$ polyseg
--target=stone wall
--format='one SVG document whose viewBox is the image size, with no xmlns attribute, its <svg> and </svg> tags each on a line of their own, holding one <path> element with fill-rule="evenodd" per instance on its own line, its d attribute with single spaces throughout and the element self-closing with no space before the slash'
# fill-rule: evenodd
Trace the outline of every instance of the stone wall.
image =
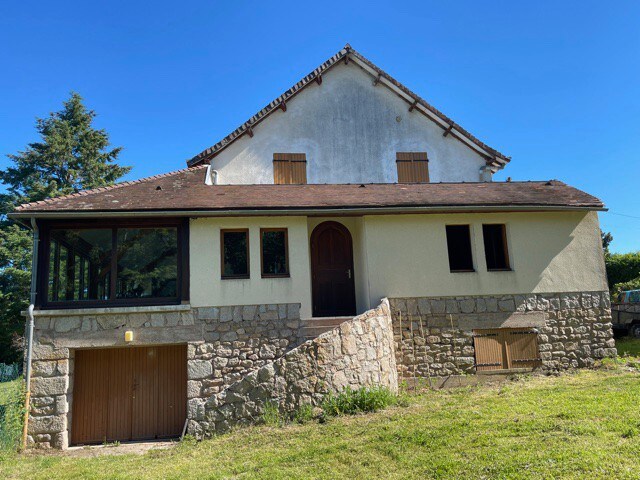
<svg viewBox="0 0 640 480">
<path fill-rule="evenodd" d="M 187 344 L 188 396 L 188 416 L 195 416 L 210 396 L 240 379 L 247 373 L 281 356 L 301 343 L 299 304 L 272 304 L 192 308 L 185 306 L 68 310 L 36 312 L 32 372 L 32 402 L 29 424 L 29 443 L 39 447 L 67 448 L 69 441 L 73 395 L 73 361 L 75 349 L 172 344 Z M 126 344 L 123 335 L 126 330 L 134 331 L 134 341 Z"/>
<path fill-rule="evenodd" d="M 535 328 L 538 332 L 539 350 L 544 371 L 593 366 L 594 360 L 616 354 L 612 332 L 609 293 L 604 291 L 572 293 L 517 295 L 411 298 L 394 298 L 389 300 L 393 319 L 397 361 L 400 377 L 406 379 L 433 376 L 439 377 L 451 375 L 475 373 L 475 352 L 473 342 L 473 329 L 517 328 L 522 327 Z"/>
<path fill-rule="evenodd" d="M 209 399 L 202 410 L 190 424 L 189 430 L 199 436 L 224 432 L 236 425 L 243 425 L 260 422 L 267 402 L 276 405 L 282 414 L 292 414 L 302 405 L 319 405 L 326 394 L 341 391 L 346 387 L 358 388 L 364 386 L 382 385 L 396 392 L 398 385 L 392 326 L 388 303 L 386 298 L 380 306 L 350 320 L 289 352 L 282 357 L 252 372 L 236 383 Z"/>
</svg>

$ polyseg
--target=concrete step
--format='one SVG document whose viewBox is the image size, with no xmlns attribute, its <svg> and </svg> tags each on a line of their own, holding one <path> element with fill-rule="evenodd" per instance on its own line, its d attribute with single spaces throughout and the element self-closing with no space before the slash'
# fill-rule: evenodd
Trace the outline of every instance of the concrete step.
<svg viewBox="0 0 640 480">
<path fill-rule="evenodd" d="M 313 327 L 326 326 L 333 327 L 338 325 L 353 318 L 354 317 L 345 316 L 343 317 L 321 317 L 305 319 L 301 320 L 302 327 Z"/>
<path fill-rule="evenodd" d="M 354 317 L 321 317 L 317 318 L 303 319 L 301 323 L 301 335 L 307 340 L 314 338 L 338 326 L 344 322 L 352 319 Z"/>
</svg>

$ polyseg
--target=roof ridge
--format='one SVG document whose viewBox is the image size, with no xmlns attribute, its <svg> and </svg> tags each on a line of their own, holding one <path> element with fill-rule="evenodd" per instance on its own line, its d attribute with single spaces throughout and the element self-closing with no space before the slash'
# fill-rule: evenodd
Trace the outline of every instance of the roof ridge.
<svg viewBox="0 0 640 480">
<path fill-rule="evenodd" d="M 383 77 L 407 95 L 413 98 L 415 102 L 428 110 L 450 126 L 449 128 L 461 134 L 482 149 L 494 156 L 488 163 L 497 168 L 501 168 L 509 162 L 511 158 L 490 147 L 411 90 L 366 58 L 347 43 L 344 47 L 268 104 L 253 115 L 246 121 L 218 142 L 202 151 L 187 161 L 187 166 L 195 166 L 210 159 L 222 150 L 246 133 L 252 134 L 252 127 L 267 117 L 294 96 L 315 80 L 321 81 L 322 74 L 334 66 L 345 56 L 353 56 Z"/>
<path fill-rule="evenodd" d="M 71 198 L 84 196 L 97 193 L 101 193 L 107 191 L 111 191 L 119 188 L 142 183 L 146 181 L 155 180 L 198 169 L 203 169 L 206 165 L 197 165 L 173 171 L 141 178 L 136 180 L 129 180 L 105 186 L 95 187 L 94 188 L 55 197 L 51 197 L 41 200 L 22 204 L 16 207 L 14 211 L 19 211 L 38 205 L 56 203 L 57 201 L 64 200 Z"/>
</svg>

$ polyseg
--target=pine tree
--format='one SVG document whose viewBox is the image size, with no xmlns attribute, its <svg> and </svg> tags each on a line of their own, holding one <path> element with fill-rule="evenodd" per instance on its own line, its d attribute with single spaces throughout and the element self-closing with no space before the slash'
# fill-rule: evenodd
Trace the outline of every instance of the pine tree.
<svg viewBox="0 0 640 480">
<path fill-rule="evenodd" d="M 122 149 L 118 147 L 111 149 L 106 131 L 93 128 L 92 124 L 96 114 L 84 106 L 81 96 L 73 92 L 60 111 L 36 120 L 36 129 L 41 137 L 41 141 L 29 144 L 26 150 L 13 155 L 7 155 L 13 164 L 0 172 L 0 181 L 6 185 L 6 193 L 0 195 L 0 362 L 8 363 L 19 360 L 20 356 L 18 337 L 22 334 L 24 321 L 19 312 L 27 307 L 29 298 L 31 257 L 31 233 L 6 217 L 19 204 L 77 192 L 86 189 L 111 185 L 128 172 L 131 168 L 118 165 L 116 161 Z"/>
</svg>

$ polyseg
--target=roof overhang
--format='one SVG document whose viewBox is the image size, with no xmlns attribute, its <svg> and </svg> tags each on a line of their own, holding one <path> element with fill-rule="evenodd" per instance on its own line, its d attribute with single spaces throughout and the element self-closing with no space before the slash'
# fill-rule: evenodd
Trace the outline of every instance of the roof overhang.
<svg viewBox="0 0 640 480">
<path fill-rule="evenodd" d="M 411 206 L 383 207 L 303 208 L 270 209 L 178 210 L 165 210 L 157 211 L 149 210 L 127 211 L 65 211 L 31 212 L 16 212 L 9 214 L 10 218 L 21 220 L 33 218 L 38 219 L 68 219 L 154 217 L 233 217 L 256 216 L 348 216 L 402 214 L 444 214 L 520 212 L 565 212 L 588 211 L 607 211 L 606 207 L 598 207 L 538 205 L 493 205 L 475 206 Z"/>
</svg>

